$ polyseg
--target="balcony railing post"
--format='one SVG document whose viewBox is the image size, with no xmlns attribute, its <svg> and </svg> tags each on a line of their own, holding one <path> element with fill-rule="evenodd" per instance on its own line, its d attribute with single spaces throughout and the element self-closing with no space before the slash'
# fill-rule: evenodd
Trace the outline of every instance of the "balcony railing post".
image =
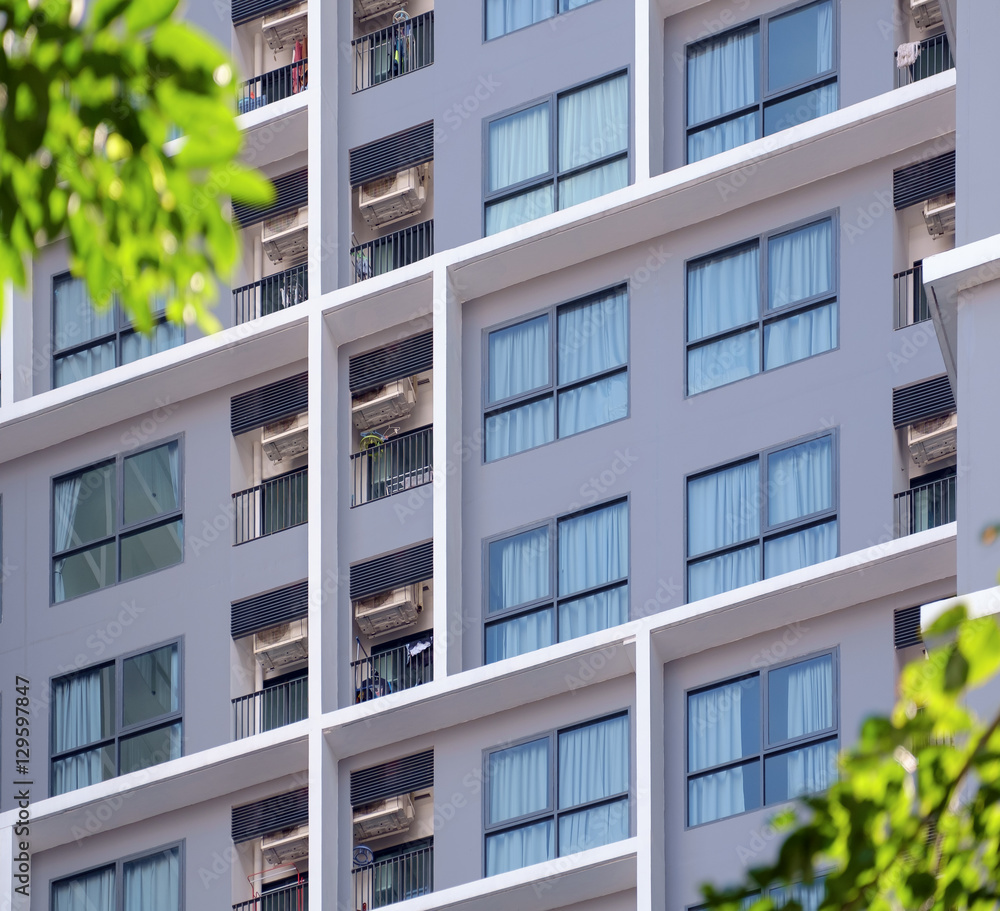
<svg viewBox="0 0 1000 911">
<path fill-rule="evenodd" d="M 917 42 L 919 50 L 916 59 L 913 63 L 896 68 L 895 87 L 898 88 L 942 72 L 955 66 L 947 35 L 943 33 Z"/>
<path fill-rule="evenodd" d="M 303 720 L 308 716 L 308 677 L 299 677 L 281 684 L 243 696 L 232 699 L 233 711 L 233 739 L 237 740 Z"/>
<path fill-rule="evenodd" d="M 352 475 L 352 507 L 431 482 L 433 473 L 431 462 L 432 448 L 432 426 L 429 425 L 399 436 L 389 438 L 386 442 L 351 455 Z"/>
<path fill-rule="evenodd" d="M 434 14 L 433 10 L 377 30 L 353 41 L 355 77 L 353 92 L 357 92 L 402 76 L 433 63 L 433 48 Z"/>
<path fill-rule="evenodd" d="M 235 321 L 237 325 L 287 308 L 308 300 L 308 265 L 303 263 L 234 290 Z"/>
<path fill-rule="evenodd" d="M 307 59 L 302 59 L 251 78 L 241 83 L 238 92 L 238 113 L 243 114 L 300 92 L 307 86 L 308 74 Z"/>
<path fill-rule="evenodd" d="M 910 489 L 894 496 L 894 533 L 897 538 L 944 525 L 956 520 L 956 477 L 952 475 Z"/>
<path fill-rule="evenodd" d="M 366 866 L 353 868 L 352 875 L 354 883 L 355 907 L 372 911 L 404 900 L 433 892 L 433 844 L 407 853 L 383 860 L 378 860 Z"/>
<path fill-rule="evenodd" d="M 350 252 L 352 272 L 352 279 L 354 283 L 394 270 L 427 257 L 433 254 L 433 221 L 427 221 L 366 242 L 351 248 Z"/>
<path fill-rule="evenodd" d="M 234 544 L 239 544 L 308 522 L 308 468 L 304 467 L 266 481 L 256 487 L 233 494 L 234 524 L 235 531 Z"/>
</svg>

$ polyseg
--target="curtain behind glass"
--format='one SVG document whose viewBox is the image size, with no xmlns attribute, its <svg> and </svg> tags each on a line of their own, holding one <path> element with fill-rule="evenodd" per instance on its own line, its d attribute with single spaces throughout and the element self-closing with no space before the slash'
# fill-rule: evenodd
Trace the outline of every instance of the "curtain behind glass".
<svg viewBox="0 0 1000 911">
<path fill-rule="evenodd" d="M 797 883 L 787 887 L 772 888 L 769 894 L 777 908 L 782 908 L 792 900 L 798 902 L 801 906 L 803 911 L 819 911 L 825 892 L 825 877 L 817 877 L 810 886 L 803 883 Z"/>
<path fill-rule="evenodd" d="M 832 28 L 833 14 L 832 3 L 827 2 L 801 8 L 770 20 L 768 34 L 768 81 L 769 91 L 775 91 L 807 81 L 832 68 Z"/>
<path fill-rule="evenodd" d="M 688 600 L 694 601 L 734 589 L 738 587 L 760 581 L 760 548 L 757 544 L 690 565 L 688 573 Z"/>
<path fill-rule="evenodd" d="M 627 292 L 622 288 L 594 300 L 560 309 L 558 315 L 558 383 L 565 384 L 627 364 L 628 345 Z"/>
<path fill-rule="evenodd" d="M 768 246 L 769 293 L 768 308 L 773 309 L 831 291 L 833 286 L 832 223 L 828 220 L 770 239 Z"/>
<path fill-rule="evenodd" d="M 734 768 L 726 769 L 688 781 L 688 824 L 692 826 L 733 815 L 759 806 L 760 802 L 755 796 L 757 789 L 755 781 L 759 773 L 759 762 L 754 762 Z"/>
<path fill-rule="evenodd" d="M 176 847 L 149 857 L 123 864 L 124 896 L 124 911 L 180 911 L 180 863 L 179 848 Z"/>
<path fill-rule="evenodd" d="M 550 740 L 545 738 L 491 753 L 489 757 L 489 823 L 494 824 L 546 809 L 549 805 Z"/>
<path fill-rule="evenodd" d="M 490 333 L 488 343 L 489 376 L 488 381 L 490 402 L 495 402 L 545 386 L 550 383 L 550 331 L 548 315 L 544 315 Z"/>
<path fill-rule="evenodd" d="M 760 136 L 759 113 L 754 111 L 690 134 L 688 138 L 688 162 L 692 163 L 755 140 Z"/>
<path fill-rule="evenodd" d="M 579 204 L 622 188 L 628 185 L 628 158 L 620 159 L 559 180 L 559 209 L 563 209 Z"/>
<path fill-rule="evenodd" d="M 558 610 L 559 641 L 564 641 L 628 622 L 629 618 L 628 585 L 623 585 L 617 588 L 578 599 L 560 603 Z"/>
<path fill-rule="evenodd" d="M 687 339 L 691 342 L 755 321 L 759 318 L 759 248 L 755 245 L 735 251 L 723 253 L 688 267 L 687 279 Z"/>
<path fill-rule="evenodd" d="M 629 721 L 627 716 L 621 716 L 559 734 L 559 760 L 558 803 L 561 810 L 627 792 L 629 788 Z"/>
<path fill-rule="evenodd" d="M 759 751 L 759 682 L 756 677 L 688 695 L 688 772 L 694 772 L 739 759 Z"/>
<path fill-rule="evenodd" d="M 74 749 L 114 737 L 114 669 L 109 666 L 53 681 L 53 754 Z M 97 748 L 53 761 L 53 793 L 60 794 L 101 781 L 114 773 L 113 746 L 109 748 Z"/>
<path fill-rule="evenodd" d="M 510 831 L 487 836 L 486 847 L 486 875 L 491 876 L 554 858 L 554 828 L 552 820 L 542 822 Z"/>
<path fill-rule="evenodd" d="M 486 38 L 491 39 L 551 17 L 555 14 L 555 0 L 486 0 Z"/>
<path fill-rule="evenodd" d="M 758 536 L 760 527 L 759 504 L 760 495 L 759 476 L 759 464 L 757 459 L 690 480 L 688 484 L 688 554 L 693 556 Z"/>
<path fill-rule="evenodd" d="M 555 433 L 554 402 L 550 394 L 542 399 L 521 406 L 513 407 L 487 417 L 485 430 L 486 459 L 490 461 L 520 452 L 553 441 Z"/>
<path fill-rule="evenodd" d="M 765 578 L 771 578 L 777 575 L 837 557 L 837 522 L 833 521 L 787 535 L 771 539 L 765 542 Z"/>
<path fill-rule="evenodd" d="M 105 538 L 113 533 L 116 508 L 115 465 L 104 465 L 56 482 L 54 486 L 54 512 L 55 543 L 57 552 Z"/>
<path fill-rule="evenodd" d="M 547 525 L 537 529 L 492 542 L 489 547 L 490 592 L 489 611 L 495 612 L 550 596 L 550 565 L 549 530 Z"/>
<path fill-rule="evenodd" d="M 797 750 L 768 757 L 765 762 L 765 785 L 768 804 L 789 800 L 802 795 L 826 790 L 836 779 L 837 771 L 836 761 L 839 743 L 836 739 Z"/>
<path fill-rule="evenodd" d="M 620 503 L 560 522 L 558 527 L 559 553 L 558 588 L 560 596 L 596 587 L 627 576 L 629 553 L 629 512 L 627 503 Z"/>
<path fill-rule="evenodd" d="M 768 524 L 772 526 L 829 509 L 833 501 L 833 462 L 832 439 L 827 436 L 797 446 L 771 453 L 768 457 Z"/>
<path fill-rule="evenodd" d="M 148 336 L 140 332 L 131 332 L 123 334 L 121 339 L 122 363 L 126 364 L 150 355 L 171 349 L 184 343 L 185 338 L 184 327 L 171 322 L 161 322 L 154 326 L 152 334 Z"/>
<path fill-rule="evenodd" d="M 561 816 L 559 822 L 559 855 L 563 856 L 629 838 L 630 811 L 628 798 Z"/>
<path fill-rule="evenodd" d="M 488 183 L 489 191 L 496 191 L 548 173 L 551 169 L 551 160 L 549 151 L 550 131 L 550 108 L 547 102 L 492 122 L 489 127 L 489 162 Z"/>
<path fill-rule="evenodd" d="M 488 236 L 519 225 L 554 211 L 554 188 L 550 183 L 539 188 L 522 193 L 501 201 L 488 204 L 486 208 L 486 228 L 484 233 Z"/>
<path fill-rule="evenodd" d="M 115 871 L 113 866 L 52 884 L 52 911 L 114 911 L 115 903 Z"/>
<path fill-rule="evenodd" d="M 558 99 L 558 169 L 560 173 L 627 150 L 628 146 L 628 76 L 624 74 L 562 96 Z"/>
<path fill-rule="evenodd" d="M 838 344 L 838 310 L 836 302 L 805 311 L 765 325 L 764 346 L 765 370 L 791 363 L 833 349 Z"/>
<path fill-rule="evenodd" d="M 688 394 L 694 394 L 744 378 L 760 372 L 760 358 L 759 329 L 750 330 L 693 348 L 688 350 Z"/>
<path fill-rule="evenodd" d="M 112 305 L 99 312 L 94 308 L 83 280 L 76 278 L 67 278 L 54 281 L 54 300 L 53 325 L 54 344 L 57 349 L 74 346 L 98 337 L 115 331 L 115 310 Z"/>
<path fill-rule="evenodd" d="M 687 65 L 687 123 L 691 125 L 720 116 L 753 103 L 759 99 L 759 32 L 755 28 L 716 38 L 688 51 Z"/>
<path fill-rule="evenodd" d="M 112 369 L 116 366 L 115 343 L 110 341 L 103 343 L 99 343 L 89 348 L 78 351 L 72 354 L 61 356 L 55 359 L 54 384 L 56 388 L 100 373 Z"/>
<path fill-rule="evenodd" d="M 550 608 L 516 616 L 508 620 L 493 623 L 486 627 L 486 663 L 490 663 L 540 649 L 552 644 L 555 640 L 553 610 Z"/>
<path fill-rule="evenodd" d="M 771 744 L 826 730 L 833 726 L 833 667 L 832 656 L 826 655 L 791 665 L 771 671 L 768 680 L 768 739 Z"/>
</svg>

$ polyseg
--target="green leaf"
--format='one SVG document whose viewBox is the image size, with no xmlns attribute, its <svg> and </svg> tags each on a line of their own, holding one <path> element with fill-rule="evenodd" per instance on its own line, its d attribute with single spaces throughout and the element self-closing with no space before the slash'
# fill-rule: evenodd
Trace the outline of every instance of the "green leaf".
<svg viewBox="0 0 1000 911">
<path fill-rule="evenodd" d="M 947 689 L 953 691 L 961 689 L 966 683 L 969 673 L 969 665 L 967 660 L 960 650 L 956 649 L 949 655 L 944 674 L 944 684 Z"/>
<path fill-rule="evenodd" d="M 90 6 L 90 16 L 88 24 L 89 30 L 93 32 L 99 31 L 105 28 L 131 5 L 147 2 L 147 0 L 94 0 Z"/>
<path fill-rule="evenodd" d="M 938 617 L 924 632 L 925 638 L 936 637 L 956 630 L 967 617 L 967 612 L 964 604 L 959 604 L 950 608 Z"/>
<path fill-rule="evenodd" d="M 275 189 L 271 181 L 258 172 L 250 170 L 238 164 L 234 164 L 228 169 L 229 191 L 232 199 L 243 204 L 261 208 L 271 205 L 276 197 Z"/>
<path fill-rule="evenodd" d="M 958 646 L 969 663 L 968 680 L 970 686 L 976 686 L 993 676 L 1000 667 L 1000 627 L 992 615 L 968 621 L 959 629 Z"/>
<path fill-rule="evenodd" d="M 142 0 L 139 2 L 133 3 L 126 13 L 124 18 L 129 28 L 134 32 L 142 31 L 162 22 L 170 17 L 178 5 L 178 0 Z"/>
</svg>

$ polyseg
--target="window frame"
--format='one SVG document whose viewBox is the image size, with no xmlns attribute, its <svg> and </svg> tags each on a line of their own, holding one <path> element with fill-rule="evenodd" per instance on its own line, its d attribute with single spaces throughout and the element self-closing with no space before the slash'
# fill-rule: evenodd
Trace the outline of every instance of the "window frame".
<svg viewBox="0 0 1000 911">
<path fill-rule="evenodd" d="M 561 603 L 580 599 L 631 585 L 631 561 L 632 553 L 630 492 L 573 511 L 561 514 L 483 539 L 482 559 L 484 568 L 483 577 L 482 652 L 482 666 L 498 663 L 487 661 L 487 627 L 507 621 L 517 616 L 538 613 L 546 609 L 553 610 L 554 645 L 566 640 L 559 640 L 558 609 Z M 558 592 L 559 562 L 558 543 L 558 529 L 559 523 L 620 504 L 625 504 L 628 511 L 629 547 L 627 573 L 625 577 L 561 596 Z M 549 596 L 493 612 L 490 611 L 490 548 L 494 543 L 543 528 L 547 529 L 546 537 L 549 548 Z M 629 618 L 626 622 L 631 620 L 631 603 L 629 603 Z"/>
<path fill-rule="evenodd" d="M 494 236 L 487 233 L 487 212 L 490 205 L 548 186 L 553 187 L 553 211 L 524 221 L 522 225 L 559 211 L 559 182 L 623 159 L 627 162 L 628 178 L 627 187 L 634 182 L 633 160 L 634 122 L 632 109 L 634 91 L 631 63 L 586 80 L 484 118 L 482 124 L 482 237 Z M 626 125 L 627 145 L 625 149 L 560 172 L 558 166 L 558 143 L 559 131 L 558 102 L 561 98 L 621 76 L 625 76 L 627 89 L 626 110 Z M 547 105 L 549 110 L 549 167 L 546 172 L 493 191 L 489 189 L 490 126 L 495 123 L 542 105 Z"/>
<path fill-rule="evenodd" d="M 49 714 L 49 796 L 56 796 L 54 780 L 54 763 L 58 760 L 113 745 L 116 775 L 101 781 L 108 781 L 127 773 L 121 772 L 120 741 L 145 732 L 151 732 L 180 723 L 180 755 L 184 756 L 184 731 L 183 727 L 185 663 L 184 635 L 154 645 L 122 654 L 110 660 L 82 667 L 68 673 L 55 675 L 49 678 L 49 703 L 52 708 Z M 54 690 L 56 682 L 107 668 L 114 667 L 114 731 L 110 737 L 99 739 L 88 744 L 59 752 L 54 751 L 56 719 Z M 123 722 L 124 709 L 123 670 L 125 661 L 174 645 L 178 648 L 178 709 L 145 721 L 125 726 Z M 81 788 L 74 788 L 59 794 L 73 793 Z"/>
<path fill-rule="evenodd" d="M 692 134 L 753 113 L 758 115 L 759 134 L 751 142 L 782 131 L 765 132 L 765 109 L 804 92 L 831 84 L 838 86 L 837 111 L 842 107 L 839 94 L 840 78 L 840 0 L 831 0 L 832 14 L 831 68 L 813 77 L 771 92 L 767 90 L 770 21 L 823 2 L 825 0 L 801 0 L 752 18 L 733 26 L 688 42 L 684 46 L 683 108 L 684 112 L 684 163 L 689 164 L 712 156 L 691 160 L 689 154 L 689 139 Z M 721 115 L 692 124 L 688 120 L 689 74 L 688 62 L 692 51 L 708 46 L 754 27 L 758 28 L 759 42 L 759 62 L 760 96 L 757 101 Z"/>
<path fill-rule="evenodd" d="M 186 465 L 184 450 L 185 433 L 181 432 L 146 446 L 117 453 L 113 456 L 90 463 L 80 468 L 54 475 L 50 478 L 50 558 L 49 583 L 50 605 L 63 604 L 151 574 L 183 564 L 186 550 L 183 533 L 184 499 Z M 55 493 L 57 483 L 109 465 L 115 465 L 115 489 L 116 495 L 115 526 L 111 534 L 56 552 Z M 124 495 L 124 463 L 126 459 L 169 445 L 175 441 L 178 447 L 178 507 L 168 512 L 129 524 L 124 521 L 125 500 Z M 121 578 L 121 540 L 178 521 L 182 523 L 181 558 L 177 563 L 124 579 Z M 115 547 L 116 566 L 115 580 L 107 585 L 57 601 L 55 597 L 55 562 L 112 542 Z"/>
<path fill-rule="evenodd" d="M 50 879 L 48 884 L 49 897 L 48 906 L 51 911 L 55 911 L 54 887 L 65 882 L 75 880 L 113 867 L 115 873 L 114 898 L 114 911 L 124 911 L 124 883 L 123 871 L 124 865 L 145 859 L 178 848 L 178 911 L 186 911 L 186 865 L 185 860 L 186 836 L 175 841 L 169 842 L 150 850 L 144 850 L 118 858 L 110 862 L 99 864 L 80 870 L 68 875 Z"/>
<path fill-rule="evenodd" d="M 821 525 L 831 521 L 836 521 L 837 555 L 841 552 L 839 491 L 840 485 L 839 454 L 839 427 L 831 427 L 752 453 L 685 475 L 684 484 L 685 578 L 684 585 L 686 601 L 690 600 L 690 569 L 692 565 L 754 546 L 760 547 L 759 564 L 761 581 L 772 578 L 765 575 L 765 542 L 793 532 Z M 757 536 L 690 556 L 690 503 L 689 482 L 757 460 L 759 465 L 758 490 L 760 501 L 760 524 Z M 828 437 L 831 442 L 831 504 L 829 508 L 771 525 L 767 518 L 769 499 L 768 459 L 771 455 Z"/>
<path fill-rule="evenodd" d="M 765 762 L 768 757 L 787 754 L 804 747 L 841 739 L 840 648 L 839 644 L 783 661 L 771 663 L 747 672 L 686 688 L 684 692 L 685 735 L 684 740 L 684 781 L 685 831 L 698 828 L 792 802 L 798 797 L 769 803 L 765 790 Z M 689 697 L 750 679 L 759 679 L 759 747 L 756 753 L 690 772 L 690 726 Z M 827 656 L 832 657 L 832 725 L 820 731 L 789 738 L 774 744 L 768 743 L 769 701 L 768 678 L 772 672 Z M 690 782 L 726 769 L 746 766 L 754 762 L 759 763 L 760 806 L 695 824 L 690 823 Z"/>
<path fill-rule="evenodd" d="M 112 330 L 85 341 L 80 341 L 61 347 L 57 345 L 55 308 L 56 286 L 64 282 L 78 281 L 85 284 L 85 280 L 72 275 L 68 270 L 51 275 L 50 311 L 51 321 L 51 388 L 62 388 L 78 380 L 73 380 L 57 386 L 57 362 L 66 357 L 104 345 L 110 342 L 114 344 L 115 362 L 113 369 L 135 361 L 125 362 L 122 358 L 122 344 L 125 339 L 138 333 L 125 313 L 116 294 L 109 305 L 113 310 L 114 317 Z M 161 325 L 168 322 L 166 315 L 164 301 L 164 309 L 158 309 L 154 304 L 150 304 L 154 331 Z M 186 327 L 180 326 L 183 337 L 180 345 L 187 341 Z M 89 307 L 94 305 L 89 293 L 85 287 Z M 105 370 L 89 375 L 96 376 L 109 371 Z"/>
<path fill-rule="evenodd" d="M 509 31 L 505 31 L 492 37 L 487 36 L 487 23 L 488 15 L 486 7 L 488 0 L 482 0 L 481 6 L 482 12 L 482 43 L 487 43 L 499 40 L 509 35 L 524 31 L 533 26 L 553 20 L 562 15 L 567 15 L 593 3 L 598 0 L 588 0 L 580 6 L 573 9 L 564 10 L 560 9 L 564 0 L 553 0 L 556 9 L 554 14 Z"/>
<path fill-rule="evenodd" d="M 628 419 L 631 415 L 631 279 L 600 288 L 587 294 L 563 300 L 524 316 L 515 317 L 482 329 L 481 337 L 482 363 L 482 416 L 483 440 L 481 460 L 484 465 L 502 461 L 584 433 Z M 620 291 L 624 292 L 626 320 L 626 359 L 625 364 L 564 383 L 558 381 L 558 358 L 559 352 L 558 319 L 559 311 L 578 305 L 596 302 L 600 298 Z M 542 316 L 547 316 L 549 327 L 549 348 L 548 381 L 547 385 L 491 402 L 489 398 L 490 372 L 490 336 L 494 333 L 529 322 Z M 560 436 L 558 408 L 560 394 L 624 373 L 628 398 L 625 416 L 564 436 Z M 546 398 L 553 398 L 553 438 L 529 448 L 489 459 L 486 442 L 486 422 L 491 417 Z"/>
<path fill-rule="evenodd" d="M 742 240 L 684 260 L 684 398 L 700 395 L 809 360 L 840 349 L 840 280 L 841 250 L 839 230 L 839 208 L 833 208 Z M 694 341 L 690 340 L 690 309 L 689 276 L 691 268 L 721 256 L 756 247 L 758 251 L 758 315 L 756 319 L 703 337 Z M 829 220 L 831 227 L 831 287 L 828 291 L 769 309 L 769 248 L 772 241 L 801 229 L 821 224 Z M 812 355 L 769 368 L 765 367 L 765 327 L 777 323 L 794 315 L 818 309 L 831 303 L 837 306 L 837 338 L 834 346 Z M 750 375 L 695 391 L 690 391 L 689 361 L 691 351 L 754 331 L 758 332 L 759 369 Z"/>
<path fill-rule="evenodd" d="M 632 706 L 596 716 L 482 749 L 482 807 L 483 833 L 481 859 L 482 879 L 492 875 L 487 872 L 488 840 L 489 836 L 521 828 L 551 819 L 553 826 L 554 859 L 564 855 L 559 855 L 559 838 L 558 833 L 560 816 L 574 814 L 587 809 L 627 799 L 629 808 L 628 837 L 633 837 L 632 800 L 635 789 L 635 774 L 632 743 L 635 730 Z M 558 786 L 559 764 L 558 745 L 559 735 L 621 717 L 628 718 L 628 735 L 626 742 L 628 773 L 628 791 L 561 809 L 558 805 Z M 490 823 L 490 758 L 492 754 L 545 739 L 549 744 L 548 765 L 549 779 L 547 808 L 496 823 Z"/>
</svg>

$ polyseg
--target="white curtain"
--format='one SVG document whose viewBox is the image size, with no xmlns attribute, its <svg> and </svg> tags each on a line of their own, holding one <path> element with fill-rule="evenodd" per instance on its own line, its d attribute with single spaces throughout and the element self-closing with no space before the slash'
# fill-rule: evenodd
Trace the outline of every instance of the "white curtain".
<svg viewBox="0 0 1000 911">
<path fill-rule="evenodd" d="M 592 0 L 560 0 L 560 12 L 565 12 L 570 11 L 594 1 Z"/>
<path fill-rule="evenodd" d="M 157 324 L 149 336 L 139 332 L 131 332 L 122 336 L 122 363 L 127 364 L 147 356 L 174 348 L 184 343 L 184 327 L 171 322 L 163 322 Z"/>
<path fill-rule="evenodd" d="M 760 580 L 760 550 L 758 544 L 689 565 L 688 574 L 688 600 L 694 601 L 737 588 Z"/>
<path fill-rule="evenodd" d="M 115 871 L 113 866 L 55 883 L 52 886 L 52 911 L 114 911 L 115 903 Z"/>
<path fill-rule="evenodd" d="M 486 458 L 490 461 L 523 451 L 554 440 L 554 405 L 552 396 L 543 399 L 489 416 L 486 421 L 485 434 Z"/>
<path fill-rule="evenodd" d="M 791 799 L 806 794 L 820 792 L 826 790 L 836 778 L 836 758 L 838 747 L 838 741 L 828 741 L 789 753 L 786 757 L 786 793 L 777 799 Z"/>
<path fill-rule="evenodd" d="M 492 332 L 489 336 L 489 402 L 495 402 L 550 384 L 550 329 L 548 315 L 542 316 Z"/>
<path fill-rule="evenodd" d="M 541 187 L 498 202 L 490 203 L 486 209 L 486 235 L 488 236 L 525 223 L 554 211 L 554 189 L 550 183 Z"/>
<path fill-rule="evenodd" d="M 833 669 L 831 656 L 827 655 L 820 658 L 796 664 L 787 669 L 787 737 L 792 738 L 830 728 L 833 723 Z"/>
<path fill-rule="evenodd" d="M 563 856 L 629 838 L 629 803 L 627 799 L 560 816 L 559 823 L 559 855 Z"/>
<path fill-rule="evenodd" d="M 551 170 L 550 141 L 550 107 L 547 102 L 492 122 L 489 127 L 489 157 L 488 188 L 492 192 L 547 173 Z"/>
<path fill-rule="evenodd" d="M 628 383 L 626 374 L 618 374 L 560 393 L 558 411 L 560 437 L 566 437 L 626 417 L 628 412 Z"/>
<path fill-rule="evenodd" d="M 124 911 L 179 911 L 181 885 L 179 848 L 175 847 L 161 853 L 124 864 L 123 870 L 124 890 Z"/>
<path fill-rule="evenodd" d="M 489 550 L 490 572 L 490 596 L 489 611 L 493 612 L 538 600 L 551 594 L 549 582 L 550 562 L 549 530 L 546 526 L 491 543 Z"/>
<path fill-rule="evenodd" d="M 830 220 L 826 220 L 771 239 L 768 246 L 769 292 L 768 308 L 773 309 L 830 291 L 833 285 L 832 264 L 832 229 Z"/>
<path fill-rule="evenodd" d="M 828 2 L 817 8 L 816 35 L 816 73 L 822 73 L 832 68 L 833 64 L 833 4 Z"/>
<path fill-rule="evenodd" d="M 559 734 L 559 762 L 558 801 L 561 810 L 629 791 L 629 720 L 627 716 L 620 716 Z"/>
<path fill-rule="evenodd" d="M 551 820 L 540 823 L 488 836 L 487 841 L 487 876 L 494 875 L 545 861 L 554 857 L 554 827 Z"/>
<path fill-rule="evenodd" d="M 561 596 L 596 587 L 627 576 L 629 555 L 629 504 L 622 502 L 560 522 L 558 531 L 559 545 L 558 591 Z"/>
<path fill-rule="evenodd" d="M 688 824 L 692 826 L 733 815 L 755 807 L 757 802 L 748 807 L 745 795 L 745 775 L 752 776 L 759 774 L 757 763 L 750 763 L 745 766 L 727 769 L 689 781 L 688 796 Z"/>
<path fill-rule="evenodd" d="M 754 321 L 759 318 L 759 248 L 755 246 L 725 253 L 689 266 L 687 276 L 687 341 L 692 342 Z"/>
<path fill-rule="evenodd" d="M 765 578 L 771 578 L 780 574 L 828 560 L 837 556 L 837 522 L 830 522 L 770 540 L 765 543 Z"/>
<path fill-rule="evenodd" d="M 772 453 L 768 457 L 768 523 L 773 526 L 827 509 L 832 506 L 833 488 L 833 454 L 831 437 L 827 436 Z"/>
<path fill-rule="evenodd" d="M 571 382 L 627 364 L 628 354 L 628 332 L 627 291 L 621 289 L 609 293 L 596 300 L 560 309 L 558 316 L 558 380 L 560 384 Z"/>
<path fill-rule="evenodd" d="M 708 41 L 689 51 L 687 63 L 687 122 L 691 126 L 746 106 L 759 99 L 759 34 L 755 28 Z"/>
<path fill-rule="evenodd" d="M 764 122 L 764 134 L 768 135 L 832 112 L 837 109 L 838 89 L 836 82 L 797 94 L 765 107 Z"/>
<path fill-rule="evenodd" d="M 486 626 L 486 663 L 491 663 L 548 646 L 555 641 L 553 610 L 549 608 L 517 616 L 511 619 Z"/>
<path fill-rule="evenodd" d="M 628 76 L 623 74 L 560 97 L 558 101 L 558 169 L 560 173 L 627 150 L 628 146 Z"/>
<path fill-rule="evenodd" d="M 755 111 L 723 122 L 690 134 L 688 138 L 688 162 L 692 163 L 755 140 L 759 137 L 759 114 Z"/>
<path fill-rule="evenodd" d="M 53 684 L 53 752 L 61 752 L 94 743 L 110 736 L 112 730 L 113 696 L 113 672 L 109 669 L 97 669 L 56 680 Z M 68 792 L 103 780 L 103 750 L 99 748 L 53 761 L 53 793 L 58 794 Z"/>
<path fill-rule="evenodd" d="M 629 620 L 628 586 L 624 585 L 614 589 L 571 601 L 563 602 L 559 605 L 558 615 L 559 641 L 563 641 L 622 624 Z"/>
<path fill-rule="evenodd" d="M 776 907 L 781 908 L 787 905 L 789 901 L 794 900 L 799 903 L 804 911 L 819 911 L 825 892 L 825 877 L 817 877 L 810 886 L 803 883 L 797 883 L 787 887 L 777 887 L 770 890 L 770 896 Z"/>
<path fill-rule="evenodd" d="M 55 362 L 54 384 L 57 388 L 72 382 L 89 377 L 114 368 L 116 364 L 115 353 L 115 346 L 113 342 L 107 342 L 67 355 L 58 357 Z"/>
<path fill-rule="evenodd" d="M 98 312 L 93 306 L 84 281 L 77 278 L 65 278 L 54 282 L 54 342 L 56 348 L 70 347 L 113 332 L 115 328 L 115 306 L 109 306 Z"/>
<path fill-rule="evenodd" d="M 516 818 L 548 808 L 549 801 L 550 739 L 545 738 L 491 753 L 489 757 L 489 824 L 495 824 Z"/>
<path fill-rule="evenodd" d="M 494 38 L 543 20 L 555 15 L 555 0 L 486 0 L 486 39 Z"/>
<path fill-rule="evenodd" d="M 625 187 L 629 181 L 628 158 L 620 159 L 585 171 L 559 181 L 559 209 L 564 209 Z"/>
<path fill-rule="evenodd" d="M 764 357 L 766 370 L 784 365 L 830 350 L 838 344 L 838 310 L 836 302 L 811 309 L 768 324 L 765 328 Z"/>
<path fill-rule="evenodd" d="M 693 479 L 688 482 L 688 554 L 693 556 L 755 537 L 760 533 L 760 503 L 759 462 L 756 459 Z"/>
<path fill-rule="evenodd" d="M 179 504 L 179 447 L 176 441 L 127 458 L 124 463 L 124 520 L 126 525 L 175 510 Z"/>
<path fill-rule="evenodd" d="M 760 371 L 760 353 L 759 330 L 754 329 L 688 350 L 688 394 L 694 394 L 744 378 Z"/>
<path fill-rule="evenodd" d="M 75 524 L 77 511 L 80 499 L 83 475 L 78 475 L 56 482 L 54 489 L 54 542 L 56 552 L 60 552 L 80 542 L 79 537 L 75 532 Z"/>
</svg>

